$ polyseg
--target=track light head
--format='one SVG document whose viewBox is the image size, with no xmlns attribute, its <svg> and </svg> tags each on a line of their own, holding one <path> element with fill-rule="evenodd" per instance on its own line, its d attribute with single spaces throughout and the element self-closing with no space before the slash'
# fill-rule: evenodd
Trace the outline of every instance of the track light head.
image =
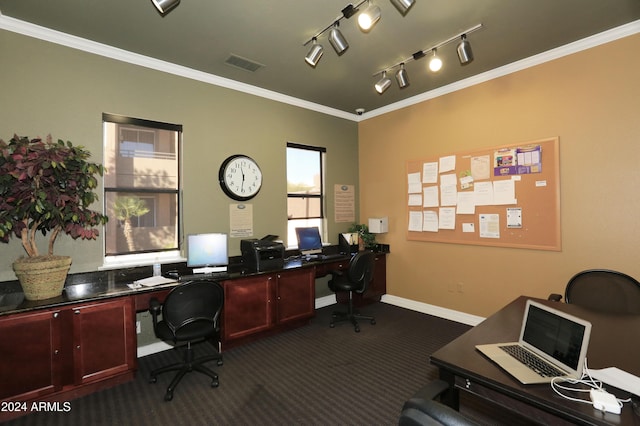
<svg viewBox="0 0 640 426">
<path fill-rule="evenodd" d="M 333 28 L 330 31 L 328 38 L 330 43 L 338 55 L 340 55 L 346 51 L 349 46 L 348 42 L 344 37 L 340 30 L 338 28 L 340 22 L 336 21 Z"/>
<path fill-rule="evenodd" d="M 461 35 L 461 40 L 457 47 L 457 52 L 461 65 L 465 65 L 473 61 L 474 58 L 470 43 L 468 41 L 465 34 Z"/>
<path fill-rule="evenodd" d="M 358 25 L 362 31 L 366 32 L 370 30 L 381 17 L 381 12 L 379 7 L 373 4 L 369 4 L 369 7 L 362 12 L 358 16 Z"/>
<path fill-rule="evenodd" d="M 399 87 L 401 89 L 406 87 L 409 86 L 410 82 L 409 81 L 408 74 L 405 68 L 404 63 L 400 64 L 400 68 L 396 73 L 395 77 Z"/>
<path fill-rule="evenodd" d="M 415 2 L 415 0 L 391 0 L 391 2 L 398 10 L 402 15 L 405 15 Z"/>
<path fill-rule="evenodd" d="M 384 71 L 383 70 L 382 77 L 374 86 L 376 91 L 380 94 L 381 94 L 388 89 L 388 88 L 391 84 L 391 80 L 387 77 L 386 71 Z"/>
<path fill-rule="evenodd" d="M 180 2 L 180 0 L 152 0 L 152 2 L 158 11 L 163 15 L 167 14 L 168 12 L 177 6 Z"/>
<path fill-rule="evenodd" d="M 315 37 L 312 39 L 313 43 L 312 46 L 308 53 L 305 57 L 306 62 L 313 67 L 315 67 L 322 56 L 323 52 L 323 46 L 317 43 L 317 39 Z"/>
<path fill-rule="evenodd" d="M 432 72 L 436 72 L 440 70 L 441 69 L 443 64 L 441 59 L 437 56 L 436 49 L 432 50 L 433 55 L 429 62 L 429 68 Z"/>
</svg>

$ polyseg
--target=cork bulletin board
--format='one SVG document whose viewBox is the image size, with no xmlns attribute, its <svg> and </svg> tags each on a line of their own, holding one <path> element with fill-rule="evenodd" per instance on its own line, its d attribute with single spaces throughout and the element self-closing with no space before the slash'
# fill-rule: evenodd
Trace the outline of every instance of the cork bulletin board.
<svg viewBox="0 0 640 426">
<path fill-rule="evenodd" d="M 509 145 L 503 145 L 437 157 L 425 158 L 407 161 L 406 165 L 407 181 L 407 240 L 561 251 L 559 159 L 559 139 L 555 137 L 545 139 Z"/>
</svg>

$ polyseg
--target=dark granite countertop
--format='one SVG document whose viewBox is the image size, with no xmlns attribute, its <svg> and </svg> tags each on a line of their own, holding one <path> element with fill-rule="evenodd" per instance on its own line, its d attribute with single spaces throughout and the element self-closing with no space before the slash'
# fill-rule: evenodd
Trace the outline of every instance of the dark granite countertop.
<svg viewBox="0 0 640 426">
<path fill-rule="evenodd" d="M 0 316 L 29 311 L 59 307 L 72 304 L 117 297 L 128 296 L 147 292 L 156 291 L 160 288 L 170 288 L 176 286 L 179 282 L 163 284 L 150 287 L 131 288 L 128 286 L 136 280 L 152 276 L 152 265 L 140 267 L 83 273 L 71 274 L 67 277 L 62 295 L 57 297 L 38 301 L 30 301 L 25 299 L 20 285 L 17 280 L 13 281 L 0 282 Z M 236 263 L 229 266 L 228 275 L 225 279 L 235 279 L 248 276 L 273 273 L 275 271 L 257 271 L 245 268 L 241 263 Z M 313 260 L 309 261 L 302 259 L 298 256 L 294 256 L 287 259 L 284 265 L 283 270 L 314 266 L 323 261 Z M 163 274 L 169 271 L 176 270 L 181 275 L 192 273 L 184 263 L 162 265 Z"/>
</svg>

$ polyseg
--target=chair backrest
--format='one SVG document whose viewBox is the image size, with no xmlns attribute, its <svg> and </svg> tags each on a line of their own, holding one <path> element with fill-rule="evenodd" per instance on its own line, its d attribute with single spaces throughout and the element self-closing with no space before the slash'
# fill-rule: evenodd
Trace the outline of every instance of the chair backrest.
<svg viewBox="0 0 640 426">
<path fill-rule="evenodd" d="M 356 291 L 356 293 L 363 293 L 367 288 L 373 277 L 373 272 L 375 257 L 374 253 L 370 251 L 361 251 L 352 257 L 348 271 L 348 279 L 353 283 L 361 285 Z"/>
<path fill-rule="evenodd" d="M 629 314 L 640 314 L 640 282 L 622 272 L 600 269 L 582 271 L 571 278 L 568 283 L 565 290 L 565 302 L 575 304 L 606 313 Z"/>
<path fill-rule="evenodd" d="M 166 298 L 162 307 L 162 319 L 173 333 L 175 340 L 184 341 L 214 335 L 219 329 L 219 319 L 224 299 L 223 288 L 218 282 L 206 280 L 196 280 L 187 282 L 179 285 L 170 291 Z"/>
</svg>

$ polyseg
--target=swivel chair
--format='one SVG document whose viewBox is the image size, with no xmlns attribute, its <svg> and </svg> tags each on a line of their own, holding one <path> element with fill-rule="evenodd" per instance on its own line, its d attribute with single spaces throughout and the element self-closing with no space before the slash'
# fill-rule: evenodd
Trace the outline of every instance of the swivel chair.
<svg viewBox="0 0 640 426">
<path fill-rule="evenodd" d="M 149 382 L 155 383 L 159 374 L 171 371 L 177 371 L 164 396 L 165 401 L 173 400 L 173 392 L 187 372 L 197 371 L 211 377 L 211 387 L 219 387 L 218 374 L 202 364 L 210 361 L 217 360 L 217 366 L 223 365 L 222 355 L 217 351 L 217 346 L 220 340 L 219 331 L 219 320 L 224 300 L 222 286 L 216 282 L 207 280 L 196 280 L 181 284 L 171 290 L 162 305 L 154 297 L 150 302 L 150 311 L 152 315 L 155 336 L 177 347 L 182 343 L 186 342 L 183 361 L 160 368 L 151 372 Z M 216 354 L 195 358 L 192 343 L 210 340 L 216 346 Z M 163 319 L 157 320 L 161 313 Z"/>
<path fill-rule="evenodd" d="M 360 294 L 365 292 L 373 276 L 374 258 L 374 254 L 370 251 L 361 251 L 352 257 L 347 271 L 330 271 L 332 277 L 328 284 L 329 288 L 334 292 L 348 292 L 348 312 L 333 312 L 330 327 L 333 328 L 337 322 L 350 321 L 353 325 L 356 333 L 360 331 L 358 320 L 368 320 L 371 324 L 375 324 L 375 318 L 370 316 L 361 315 L 354 310 L 353 301 L 353 292 Z"/>
<path fill-rule="evenodd" d="M 470 426 L 478 424 L 452 408 L 436 400 L 436 398 L 449 389 L 449 384 L 441 380 L 436 380 L 429 383 L 421 389 L 410 399 L 406 401 L 402 409 L 398 423 L 399 426 L 429 426 L 433 425 L 448 426 Z"/>
<path fill-rule="evenodd" d="M 593 269 L 580 272 L 572 277 L 567 284 L 565 290 L 565 302 L 578 305 L 605 313 L 618 314 L 640 314 L 640 283 L 633 278 L 623 273 L 611 270 L 601 269 Z M 559 301 L 561 296 L 553 293 L 548 299 Z"/>
</svg>

